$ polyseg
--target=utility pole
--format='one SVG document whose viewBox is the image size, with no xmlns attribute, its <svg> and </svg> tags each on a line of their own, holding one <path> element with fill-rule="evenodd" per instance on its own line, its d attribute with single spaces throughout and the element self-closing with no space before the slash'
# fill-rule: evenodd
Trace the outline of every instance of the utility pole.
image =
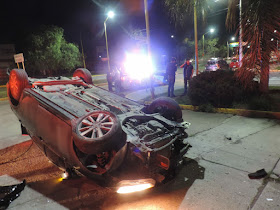
<svg viewBox="0 0 280 210">
<path fill-rule="evenodd" d="M 147 0 L 144 0 L 145 14 L 146 30 L 146 35 L 147 45 L 148 55 L 148 59 L 151 59 L 151 55 L 150 40 L 150 35 L 149 24 L 149 20 L 148 7 Z M 152 99 L 154 99 L 155 98 L 153 82 L 152 75 L 150 77 L 151 94 Z"/>
<path fill-rule="evenodd" d="M 243 66 L 242 65 L 243 52 L 242 39 L 242 0 L 239 0 L 239 67 Z"/>
<path fill-rule="evenodd" d="M 198 75 L 198 44 L 197 29 L 197 0 L 194 0 L 194 26 L 195 42 L 195 61 L 196 75 Z"/>
<path fill-rule="evenodd" d="M 107 28 L 106 23 L 109 17 L 108 16 L 104 22 L 104 26 L 105 36 L 106 45 L 107 59 L 108 68 L 108 72 L 110 72 L 110 67 L 109 54 L 108 47 L 107 32 Z"/>
<path fill-rule="evenodd" d="M 227 58 L 229 58 L 229 44 L 227 40 Z"/>
<path fill-rule="evenodd" d="M 86 68 L 85 59 L 84 53 L 82 40 L 81 35 L 81 31 L 80 34 L 80 39 L 82 51 L 83 62 L 84 68 Z"/>
</svg>

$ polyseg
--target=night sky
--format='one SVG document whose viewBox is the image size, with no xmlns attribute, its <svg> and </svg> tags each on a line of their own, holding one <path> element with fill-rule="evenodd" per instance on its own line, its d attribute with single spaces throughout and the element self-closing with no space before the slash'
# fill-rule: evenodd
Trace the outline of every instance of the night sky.
<svg viewBox="0 0 280 210">
<path fill-rule="evenodd" d="M 117 48 L 124 47 L 125 40 L 129 40 L 125 31 L 131 28 L 145 28 L 144 7 L 142 0 L 116 0 L 109 4 L 107 0 L 49 0 L 45 1 L 33 0 L 1 0 L 0 7 L 0 25 L 1 29 L 0 38 L 0 44 L 11 43 L 15 43 L 17 51 L 21 51 L 22 41 L 25 36 L 41 25 L 56 25 L 64 28 L 66 40 L 80 45 L 80 35 L 83 41 L 85 50 L 87 54 L 92 54 L 96 45 L 105 45 L 104 32 L 103 23 L 106 17 L 106 12 L 110 9 L 114 9 L 116 13 L 116 18 L 107 21 L 107 27 L 109 40 L 112 48 Z M 153 45 L 163 53 L 169 50 L 174 44 L 174 40 L 169 39 L 172 33 L 177 37 L 189 36 L 193 36 L 193 25 L 192 14 L 184 28 L 175 30 L 174 24 L 169 20 L 166 9 L 163 6 L 163 0 L 148 0 L 150 17 L 151 39 Z M 213 26 L 217 29 L 217 33 L 213 37 L 218 36 L 224 40 L 228 38 L 230 34 L 234 34 L 234 32 L 226 32 L 225 27 L 225 21 L 227 1 L 223 0 L 218 4 L 214 4 L 212 0 L 210 5 L 211 9 L 208 12 L 207 23 L 203 24 L 199 21 L 199 37 L 208 30 L 209 26 Z"/>
</svg>

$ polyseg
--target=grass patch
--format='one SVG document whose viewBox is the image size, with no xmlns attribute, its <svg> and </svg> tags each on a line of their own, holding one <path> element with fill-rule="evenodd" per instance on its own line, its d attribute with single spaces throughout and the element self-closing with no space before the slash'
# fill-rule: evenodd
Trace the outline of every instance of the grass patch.
<svg viewBox="0 0 280 210">
<path fill-rule="evenodd" d="M 0 98 L 4 98 L 7 97 L 7 91 L 6 87 L 0 87 Z"/>
<path fill-rule="evenodd" d="M 242 102 L 233 104 L 232 108 L 239 109 L 258 110 L 263 111 L 267 111 L 280 112 L 280 90 L 273 90 L 268 93 L 270 94 L 259 96 L 253 97 L 247 101 Z"/>
<path fill-rule="evenodd" d="M 280 92 L 280 86 L 269 86 L 269 90 L 279 90 Z"/>
</svg>

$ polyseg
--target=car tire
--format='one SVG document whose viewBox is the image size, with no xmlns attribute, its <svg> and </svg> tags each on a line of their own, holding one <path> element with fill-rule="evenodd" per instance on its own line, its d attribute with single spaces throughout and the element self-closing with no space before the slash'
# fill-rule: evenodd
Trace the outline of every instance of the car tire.
<svg viewBox="0 0 280 210">
<path fill-rule="evenodd" d="M 116 115 L 111 112 L 107 111 L 93 111 L 89 115 L 85 116 L 78 121 L 73 134 L 75 144 L 79 150 L 87 154 L 97 154 L 101 153 L 105 151 L 113 150 L 117 150 L 126 144 L 126 139 L 121 127 L 120 123 Z"/>
<path fill-rule="evenodd" d="M 82 79 L 82 80 L 88 84 L 93 84 L 92 76 L 89 70 L 88 70 L 84 68 L 78 68 L 78 70 L 77 68 L 73 74 L 73 77 L 78 77 Z"/>
<path fill-rule="evenodd" d="M 10 73 L 9 77 L 8 88 L 8 93 L 11 99 L 12 100 L 16 103 L 18 103 L 23 91 L 28 85 L 28 76 L 24 69 L 13 69 Z"/>
<path fill-rule="evenodd" d="M 148 113 L 152 114 L 153 113 L 159 113 L 166 118 L 170 120 L 178 122 L 182 122 L 183 121 L 182 116 L 182 111 L 178 103 L 172 99 L 167 97 L 160 97 L 152 101 L 152 102 L 147 108 Z"/>
</svg>

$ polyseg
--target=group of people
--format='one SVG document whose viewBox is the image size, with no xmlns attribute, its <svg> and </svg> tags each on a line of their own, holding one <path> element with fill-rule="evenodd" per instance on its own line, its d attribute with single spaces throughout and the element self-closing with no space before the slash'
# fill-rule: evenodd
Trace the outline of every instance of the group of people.
<svg viewBox="0 0 280 210">
<path fill-rule="evenodd" d="M 175 80 L 177 68 L 177 63 L 176 58 L 172 57 L 171 61 L 167 66 L 166 70 L 166 74 L 168 82 L 168 97 L 176 97 L 174 94 L 174 90 Z M 183 63 L 180 67 L 180 68 L 184 68 L 183 77 L 184 75 L 184 91 L 183 95 L 186 95 L 187 93 L 188 85 L 188 81 L 192 78 L 193 74 L 193 67 L 189 59 L 186 59 L 185 63 Z"/>
<path fill-rule="evenodd" d="M 168 97 L 176 97 L 174 94 L 174 88 L 176 76 L 177 66 L 177 62 L 175 57 L 172 57 L 171 62 L 167 65 L 166 72 L 166 76 L 168 83 Z M 116 89 L 116 92 L 119 93 L 121 88 L 121 82 L 120 77 L 121 71 L 115 66 L 112 65 L 110 69 L 112 71 L 108 71 L 107 74 L 108 88 L 110 92 L 113 92 L 113 82 L 115 83 L 114 85 Z M 188 85 L 188 81 L 192 78 L 193 74 L 193 67 L 189 59 L 184 60 L 186 61 L 179 67 L 184 69 L 183 73 L 184 79 L 184 91 L 183 95 L 187 94 Z"/>
</svg>

